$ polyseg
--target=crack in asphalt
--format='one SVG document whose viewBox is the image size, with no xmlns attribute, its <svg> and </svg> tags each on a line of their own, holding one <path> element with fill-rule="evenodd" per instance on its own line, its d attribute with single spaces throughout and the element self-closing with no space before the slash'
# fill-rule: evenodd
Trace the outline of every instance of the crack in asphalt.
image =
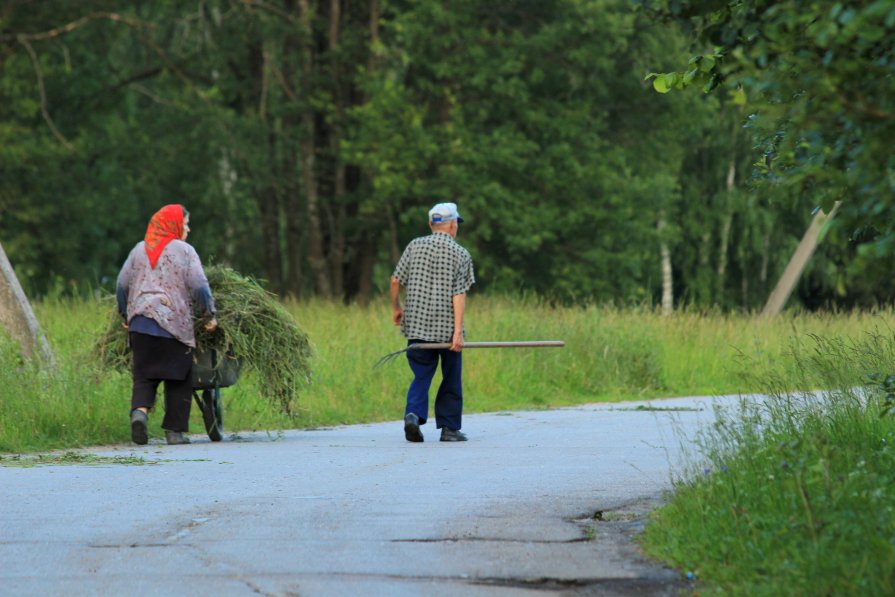
<svg viewBox="0 0 895 597">
<path fill-rule="evenodd" d="M 564 579 L 545 577 L 521 579 L 490 578 L 471 580 L 468 584 L 507 588 L 516 588 L 543 591 L 560 592 L 572 595 L 586 595 L 596 597 L 613 596 L 664 597 L 678 596 L 685 588 L 693 586 L 690 581 L 675 579 L 646 577 L 630 578 L 594 578 Z"/>
<path fill-rule="evenodd" d="M 87 547 L 97 549 L 121 549 L 144 548 L 173 547 L 193 547 L 193 545 L 181 543 L 134 543 L 130 544 L 88 544 Z"/>
<path fill-rule="evenodd" d="M 544 540 L 522 539 L 514 539 L 494 537 L 458 537 L 436 538 L 422 538 L 394 539 L 390 542 L 397 543 L 452 543 L 475 542 L 513 543 L 524 544 L 569 544 L 580 543 L 590 541 L 590 538 L 586 537 L 564 540 Z"/>
</svg>

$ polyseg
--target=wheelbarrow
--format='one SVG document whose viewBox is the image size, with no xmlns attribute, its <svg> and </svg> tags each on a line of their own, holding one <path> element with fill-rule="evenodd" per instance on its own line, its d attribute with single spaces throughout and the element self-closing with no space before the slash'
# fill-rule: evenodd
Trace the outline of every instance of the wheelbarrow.
<svg viewBox="0 0 895 597">
<path fill-rule="evenodd" d="M 210 439 L 215 442 L 223 440 L 223 409 L 220 389 L 234 385 L 238 381 L 241 371 L 241 361 L 230 354 L 222 353 L 214 348 L 195 352 L 192 374 L 193 397 L 201 411 L 205 428 Z"/>
</svg>

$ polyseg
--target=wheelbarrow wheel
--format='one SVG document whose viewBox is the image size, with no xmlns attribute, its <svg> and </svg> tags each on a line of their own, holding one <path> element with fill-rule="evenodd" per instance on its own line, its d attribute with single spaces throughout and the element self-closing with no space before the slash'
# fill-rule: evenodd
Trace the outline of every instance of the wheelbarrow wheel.
<svg viewBox="0 0 895 597">
<path fill-rule="evenodd" d="M 216 389 L 203 391 L 201 404 L 204 424 L 209 437 L 213 442 L 221 441 L 223 436 L 223 430 L 222 407 L 220 393 L 220 389 Z"/>
</svg>

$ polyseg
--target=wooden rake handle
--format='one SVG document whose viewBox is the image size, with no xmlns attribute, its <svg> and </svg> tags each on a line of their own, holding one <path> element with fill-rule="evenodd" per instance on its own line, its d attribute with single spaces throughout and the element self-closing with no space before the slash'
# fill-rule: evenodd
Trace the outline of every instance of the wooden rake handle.
<svg viewBox="0 0 895 597">
<path fill-rule="evenodd" d="M 464 344 L 464 349 L 469 348 L 510 348 L 533 347 L 561 347 L 565 346 L 565 341 L 554 341 L 517 341 L 495 342 L 470 342 Z M 452 343 L 415 343 L 403 349 L 389 354 L 381 358 L 374 366 L 374 369 L 396 358 L 400 355 L 410 350 L 425 349 L 449 349 Z"/>
<path fill-rule="evenodd" d="M 504 342 L 469 342 L 464 344 L 463 348 L 504 348 L 527 347 L 565 347 L 565 341 L 506 341 Z M 423 349 L 449 349 L 452 343 L 417 343 L 409 346 L 404 350 Z"/>
</svg>

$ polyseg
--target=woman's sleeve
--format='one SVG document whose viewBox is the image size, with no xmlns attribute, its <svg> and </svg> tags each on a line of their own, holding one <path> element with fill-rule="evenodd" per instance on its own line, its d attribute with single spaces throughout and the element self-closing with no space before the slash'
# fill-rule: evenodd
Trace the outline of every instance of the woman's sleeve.
<svg viewBox="0 0 895 597">
<path fill-rule="evenodd" d="M 200 311 L 204 312 L 211 316 L 215 316 L 216 312 L 216 307 L 200 258 L 194 249 L 190 247 L 191 251 L 187 285 L 191 292 L 193 301 Z"/>
<path fill-rule="evenodd" d="M 133 250 L 132 250 L 121 269 L 116 282 L 116 296 L 118 311 L 124 320 L 127 321 L 127 307 L 128 297 L 133 275 Z"/>
</svg>

